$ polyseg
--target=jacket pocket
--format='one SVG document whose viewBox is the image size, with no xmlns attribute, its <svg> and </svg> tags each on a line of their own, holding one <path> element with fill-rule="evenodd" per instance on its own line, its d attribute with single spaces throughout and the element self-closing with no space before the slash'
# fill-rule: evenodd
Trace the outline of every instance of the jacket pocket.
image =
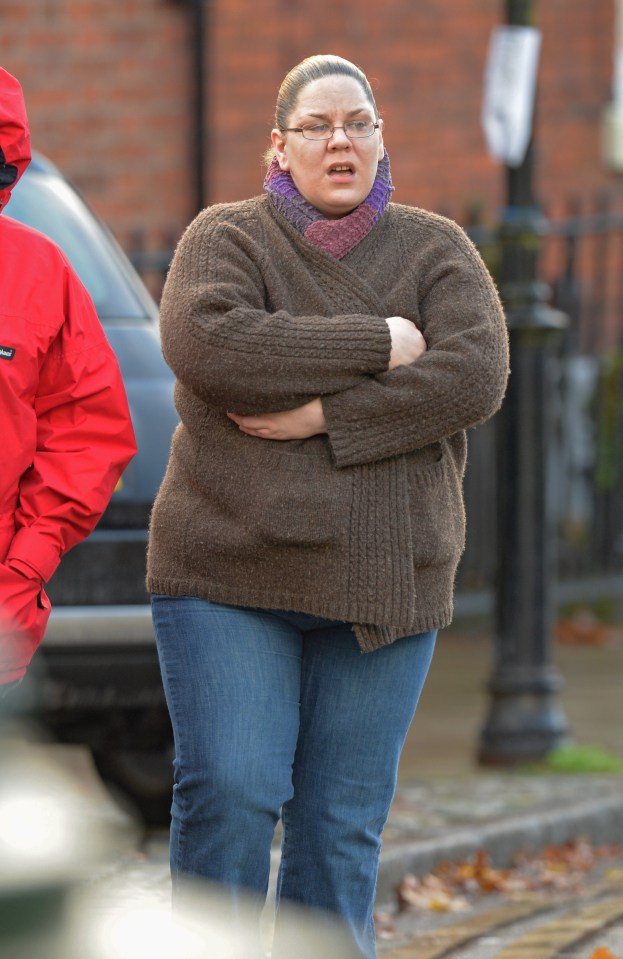
<svg viewBox="0 0 623 959">
<path fill-rule="evenodd" d="M 465 515 L 461 480 L 452 459 L 440 443 L 421 451 L 425 455 L 413 454 L 408 458 L 408 474 L 410 509 L 414 562 L 415 566 L 431 566 L 457 563 L 464 548 L 465 536 Z"/>
<path fill-rule="evenodd" d="M 184 486 L 197 493 L 192 523 L 200 531 L 202 540 L 223 550 L 251 548 L 258 553 L 276 546 L 321 548 L 343 541 L 347 534 L 351 497 L 351 480 L 346 471 L 337 470 L 332 464 L 326 440 L 318 436 L 303 442 L 282 443 L 244 436 L 230 422 L 210 415 L 201 445 L 196 449 L 187 444 L 183 436 L 174 444 L 175 456 L 174 471 L 182 473 L 173 485 Z"/>
</svg>

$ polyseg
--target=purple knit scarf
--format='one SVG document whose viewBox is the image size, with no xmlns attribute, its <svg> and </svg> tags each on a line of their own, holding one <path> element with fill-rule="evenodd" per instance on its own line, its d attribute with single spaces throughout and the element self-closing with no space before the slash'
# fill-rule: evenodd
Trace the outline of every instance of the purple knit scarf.
<svg viewBox="0 0 623 959">
<path fill-rule="evenodd" d="M 264 188 L 281 214 L 310 242 L 338 259 L 343 258 L 367 235 L 385 210 L 393 190 L 387 152 L 379 163 L 375 179 L 371 190 L 365 200 L 351 212 L 337 219 L 327 219 L 299 193 L 290 174 L 281 170 L 276 156 L 271 163 L 264 181 Z"/>
</svg>

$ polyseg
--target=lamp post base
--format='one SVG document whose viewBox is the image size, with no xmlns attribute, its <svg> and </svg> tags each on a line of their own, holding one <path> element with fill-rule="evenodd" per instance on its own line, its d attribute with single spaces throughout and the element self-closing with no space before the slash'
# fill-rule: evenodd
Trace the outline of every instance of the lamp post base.
<svg viewBox="0 0 623 959">
<path fill-rule="evenodd" d="M 478 760 L 481 765 L 501 765 L 510 766 L 543 759 L 549 752 L 569 741 L 569 727 L 563 711 L 557 704 L 556 695 L 562 684 L 561 678 L 552 667 L 517 667 L 505 669 L 494 675 L 489 685 L 491 700 L 489 716 L 482 731 Z"/>
</svg>

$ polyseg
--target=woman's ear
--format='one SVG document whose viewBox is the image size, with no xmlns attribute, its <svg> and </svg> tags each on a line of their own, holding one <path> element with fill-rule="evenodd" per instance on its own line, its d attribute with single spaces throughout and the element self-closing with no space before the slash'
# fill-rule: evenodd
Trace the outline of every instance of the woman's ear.
<svg viewBox="0 0 623 959">
<path fill-rule="evenodd" d="M 274 128 L 271 133 L 271 141 L 281 170 L 288 172 L 289 170 L 289 162 L 287 156 L 287 152 L 286 139 L 283 133 L 279 129 Z"/>
<path fill-rule="evenodd" d="M 379 138 L 378 161 L 382 160 L 385 154 L 383 136 L 383 121 L 380 117 L 378 120 L 379 126 Z"/>
</svg>

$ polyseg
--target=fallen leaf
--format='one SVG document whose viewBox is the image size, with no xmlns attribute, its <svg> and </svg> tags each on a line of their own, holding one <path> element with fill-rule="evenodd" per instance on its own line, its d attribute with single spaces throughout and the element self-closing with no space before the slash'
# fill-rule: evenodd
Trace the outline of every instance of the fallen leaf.
<svg viewBox="0 0 623 959">
<path fill-rule="evenodd" d="M 620 629 L 602 622 L 588 609 L 577 610 L 573 616 L 558 621 L 555 626 L 555 639 L 562 644 L 574 645 L 605 646 L 615 644 L 621 640 L 623 633 Z"/>
<path fill-rule="evenodd" d="M 418 911 L 447 912 L 456 912 L 469 910 L 469 904 L 464 896 L 457 894 L 455 890 L 442 879 L 434 874 L 428 874 L 421 879 L 411 874 L 407 874 L 396 889 L 399 908 L 404 911 L 408 909 Z"/>
<path fill-rule="evenodd" d="M 620 858 L 623 853 L 622 845 L 614 844 L 595 846 L 588 839 L 581 837 L 576 840 L 555 846 L 546 847 L 539 855 L 518 857 L 512 868 L 502 869 L 493 866 L 485 850 L 478 851 L 471 860 L 441 863 L 434 872 L 421 877 L 410 874 L 405 875 L 396 890 L 398 910 L 445 912 L 464 911 L 481 897 L 494 894 L 515 895 L 545 891 L 553 893 L 582 892 L 589 874 L 599 861 Z M 611 869 L 617 879 L 623 870 Z"/>
</svg>

